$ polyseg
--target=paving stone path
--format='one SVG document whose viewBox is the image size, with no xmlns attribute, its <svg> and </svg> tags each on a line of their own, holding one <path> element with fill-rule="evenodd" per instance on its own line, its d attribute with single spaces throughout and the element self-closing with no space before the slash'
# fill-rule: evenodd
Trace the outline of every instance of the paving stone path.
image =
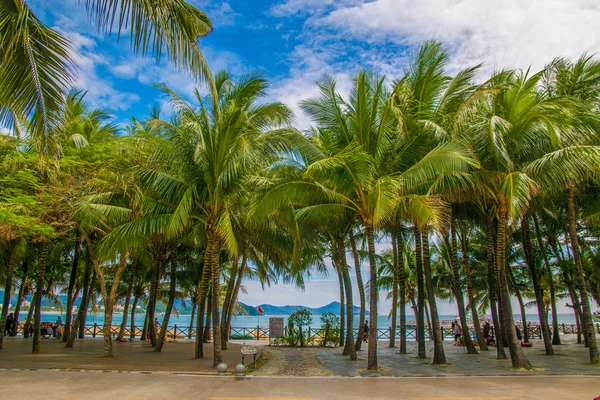
<svg viewBox="0 0 600 400">
<path fill-rule="evenodd" d="M 329 376 L 333 375 L 331 371 L 318 361 L 316 354 L 320 351 L 319 349 L 305 348 L 300 349 L 294 348 L 283 348 L 269 347 L 267 350 L 271 355 L 269 362 L 258 371 L 254 375 L 285 376 Z"/>
<path fill-rule="evenodd" d="M 431 342 L 426 343 L 428 360 L 416 358 L 416 342 L 408 342 L 408 354 L 401 355 L 396 353 L 398 349 L 385 348 L 381 342 L 378 351 L 378 363 L 381 369 L 375 372 L 367 371 L 367 345 L 358 354 L 358 361 L 349 361 L 347 357 L 341 357 L 341 349 L 334 349 L 330 350 L 322 349 L 316 353 L 317 359 L 338 376 L 376 376 L 421 377 L 468 376 L 496 376 L 519 375 L 523 376 L 540 375 L 600 375 L 600 366 L 591 366 L 585 362 L 589 360 L 588 350 L 581 345 L 572 343 L 554 347 L 556 355 L 547 357 L 544 353 L 543 343 L 539 340 L 534 340 L 532 348 L 525 348 L 525 353 L 535 369 L 527 371 L 521 371 L 510 369 L 510 360 L 497 361 L 495 347 L 487 352 L 481 352 L 477 355 L 467 355 L 464 347 L 456 347 L 449 343 L 445 343 L 445 352 L 448 364 L 444 366 L 438 366 L 430 365 L 433 347 Z"/>
</svg>

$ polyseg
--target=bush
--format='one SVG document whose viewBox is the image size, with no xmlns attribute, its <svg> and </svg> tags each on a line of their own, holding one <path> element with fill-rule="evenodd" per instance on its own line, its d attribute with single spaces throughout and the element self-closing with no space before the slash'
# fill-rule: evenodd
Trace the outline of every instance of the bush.
<svg viewBox="0 0 600 400">
<path fill-rule="evenodd" d="M 329 345 L 337 345 L 339 340 L 340 330 L 340 318 L 336 315 L 330 312 L 326 312 L 321 315 L 321 320 L 323 331 L 323 335 L 322 346 L 325 347 Z"/>
<path fill-rule="evenodd" d="M 288 334 L 292 346 L 296 346 L 299 342 L 301 347 L 304 347 L 306 343 L 305 338 L 304 327 L 309 326 L 312 322 L 312 315 L 309 311 L 305 309 L 301 309 L 291 314 L 288 320 Z"/>
</svg>

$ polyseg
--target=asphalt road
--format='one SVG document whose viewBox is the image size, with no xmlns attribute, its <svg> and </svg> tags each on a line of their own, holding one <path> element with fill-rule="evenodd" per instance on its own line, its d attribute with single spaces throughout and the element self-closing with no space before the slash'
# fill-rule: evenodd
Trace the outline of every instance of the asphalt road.
<svg viewBox="0 0 600 400">
<path fill-rule="evenodd" d="M 159 373 L 151 374 L 130 373 L 29 370 L 1 370 L 0 375 L 0 399 L 73 399 L 77 398 L 94 399 L 208 399 L 212 400 L 307 399 L 350 399 L 473 400 L 505 400 L 558 399 L 591 400 L 600 393 L 600 380 L 596 377 L 568 376 L 504 377 L 392 378 L 289 377 L 249 377 L 245 378 L 198 376 Z"/>
</svg>

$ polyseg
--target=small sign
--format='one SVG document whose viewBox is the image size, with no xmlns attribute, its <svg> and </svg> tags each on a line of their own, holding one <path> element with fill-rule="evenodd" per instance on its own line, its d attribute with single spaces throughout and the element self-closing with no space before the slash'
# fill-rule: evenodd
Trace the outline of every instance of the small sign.
<svg viewBox="0 0 600 400">
<path fill-rule="evenodd" d="M 242 346 L 241 351 L 242 355 L 252 355 L 257 354 L 257 348 L 248 346 Z"/>
<path fill-rule="evenodd" d="M 284 331 L 284 318 L 280 317 L 272 317 L 270 318 L 269 319 L 269 337 L 273 338 L 278 337 L 282 337 L 284 334 L 283 329 Z"/>
</svg>

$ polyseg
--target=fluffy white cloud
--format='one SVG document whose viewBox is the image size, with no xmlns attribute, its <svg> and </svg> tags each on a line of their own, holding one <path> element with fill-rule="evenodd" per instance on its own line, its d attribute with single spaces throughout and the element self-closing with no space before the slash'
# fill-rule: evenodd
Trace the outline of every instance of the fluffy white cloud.
<svg viewBox="0 0 600 400">
<path fill-rule="evenodd" d="M 99 67 L 106 67 L 110 65 L 110 61 L 100 54 L 95 51 L 96 43 L 94 39 L 76 32 L 70 31 L 58 30 L 72 42 L 72 57 L 78 67 L 78 71 L 73 84 L 75 88 L 87 91 L 86 100 L 95 107 L 105 108 L 111 110 L 127 110 L 135 102 L 139 101 L 140 97 L 136 94 L 116 89 L 111 78 L 99 73 Z"/>
<path fill-rule="evenodd" d="M 527 68 L 530 64 L 535 68 L 540 68 L 557 56 L 577 57 L 584 52 L 596 52 L 600 50 L 600 38 L 597 34 L 598 21 L 600 17 L 600 3 L 594 0 L 504 0 L 495 2 L 478 0 L 447 1 L 443 0 L 413 1 L 407 0 L 379 0 L 349 7 L 342 7 L 311 21 L 312 29 L 323 27 L 334 28 L 339 35 L 350 35 L 356 39 L 375 44 L 390 42 L 414 47 L 425 40 L 434 39 L 442 41 L 452 53 L 452 68 L 456 69 L 482 62 L 486 72 L 503 67 L 516 67 Z"/>
</svg>

